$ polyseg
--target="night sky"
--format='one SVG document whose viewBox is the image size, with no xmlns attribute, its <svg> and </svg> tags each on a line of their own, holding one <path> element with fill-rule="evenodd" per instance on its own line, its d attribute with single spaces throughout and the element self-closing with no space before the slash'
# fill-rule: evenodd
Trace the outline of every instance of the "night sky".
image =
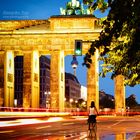
<svg viewBox="0 0 140 140">
<path fill-rule="evenodd" d="M 51 16 L 56 15 L 60 15 L 60 7 L 66 8 L 65 7 L 66 3 L 70 0 L 0 0 L 0 20 L 19 20 L 26 19 L 24 20 L 35 19 L 47 19 Z M 114 95 L 114 81 L 110 79 L 110 75 L 112 74 L 108 74 L 106 78 L 100 78 L 100 90 L 104 90 L 106 93 Z M 84 67 L 82 66 L 83 58 L 84 56 L 79 57 L 78 56 L 77 59 L 79 64 L 76 72 L 78 79 L 82 85 L 86 86 L 86 67 Z M 131 94 L 135 94 L 138 102 L 140 103 L 140 86 L 138 85 L 134 87 L 126 87 L 126 97 L 127 97 Z M 66 56 L 65 61 L 65 68 L 66 72 L 74 73 L 71 67 L 72 56 Z M 95 13 L 96 17 L 100 17 L 99 18 L 107 15 L 107 12 L 103 14 L 102 14 L 98 11 L 96 12 Z"/>
</svg>

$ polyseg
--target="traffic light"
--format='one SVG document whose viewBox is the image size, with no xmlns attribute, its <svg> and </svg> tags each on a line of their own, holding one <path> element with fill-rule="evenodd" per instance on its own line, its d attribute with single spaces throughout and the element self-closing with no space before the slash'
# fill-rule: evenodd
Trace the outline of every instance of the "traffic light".
<svg viewBox="0 0 140 140">
<path fill-rule="evenodd" d="M 82 54 L 82 40 L 75 40 L 75 48 L 74 52 L 76 56 L 81 56 Z"/>
</svg>

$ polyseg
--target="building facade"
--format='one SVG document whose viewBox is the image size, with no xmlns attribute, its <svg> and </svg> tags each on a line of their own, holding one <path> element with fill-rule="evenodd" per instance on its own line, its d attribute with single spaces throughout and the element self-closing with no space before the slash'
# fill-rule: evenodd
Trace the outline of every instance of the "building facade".
<svg viewBox="0 0 140 140">
<path fill-rule="evenodd" d="M 41 56 L 40 59 L 40 107 L 43 108 L 49 108 L 50 104 L 50 60 L 49 58 L 45 56 Z"/>
<path fill-rule="evenodd" d="M 14 83 L 15 81 L 14 94 L 14 106 L 17 107 L 22 107 L 23 103 L 23 56 L 16 56 L 14 60 L 15 70 L 14 75 L 15 73 L 15 79 Z"/>
<path fill-rule="evenodd" d="M 79 101 L 77 100 L 81 98 L 81 86 L 77 78 L 77 77 L 70 73 L 65 73 L 65 98 L 67 102 L 74 102 Z"/>
<path fill-rule="evenodd" d="M 87 87 L 86 87 L 82 85 L 81 86 L 81 98 L 85 101 L 87 101 Z"/>
</svg>

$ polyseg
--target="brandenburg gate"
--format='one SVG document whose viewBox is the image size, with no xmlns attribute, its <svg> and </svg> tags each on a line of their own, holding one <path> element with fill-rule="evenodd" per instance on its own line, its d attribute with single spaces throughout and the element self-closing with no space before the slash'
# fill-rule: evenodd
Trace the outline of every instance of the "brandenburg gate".
<svg viewBox="0 0 140 140">
<path fill-rule="evenodd" d="M 39 95 L 40 91 L 39 86 L 39 76 L 40 78 L 39 69 L 39 57 L 42 55 L 51 55 L 50 83 L 51 101 L 51 108 L 54 109 L 58 108 L 60 111 L 64 111 L 65 81 L 64 58 L 67 55 L 74 55 L 74 46 L 75 40 L 83 40 L 83 55 L 87 52 L 91 44 L 87 41 L 93 41 L 96 39 L 98 39 L 101 29 L 98 25 L 98 19 L 91 15 L 77 16 L 72 15 L 70 16 L 60 15 L 62 16 L 53 16 L 46 20 L 24 20 L 0 21 L 0 107 L 14 107 L 14 57 L 21 55 L 24 57 L 23 64 L 23 107 L 26 108 L 32 107 L 33 108 L 39 108 Z M 96 50 L 95 54 L 92 58 L 91 68 L 87 70 L 87 106 L 90 106 L 90 101 L 94 100 L 97 107 L 99 110 L 99 84 L 98 61 L 98 50 Z M 123 76 L 117 76 L 114 81 L 115 81 L 115 106 L 116 110 L 120 108 L 125 108 L 125 94 L 123 82 Z"/>
</svg>

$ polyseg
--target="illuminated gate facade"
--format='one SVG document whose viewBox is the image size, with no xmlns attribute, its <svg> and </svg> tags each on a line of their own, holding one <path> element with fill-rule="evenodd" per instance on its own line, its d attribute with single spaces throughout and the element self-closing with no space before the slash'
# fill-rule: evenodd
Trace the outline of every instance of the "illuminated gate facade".
<svg viewBox="0 0 140 140">
<path fill-rule="evenodd" d="M 83 44 L 83 56 L 87 51 L 91 44 L 85 42 L 88 41 L 92 41 L 98 38 L 99 34 L 101 30 L 97 23 L 98 19 L 93 16 L 53 16 L 46 20 L 32 20 L 10 21 L 1 21 L 0 24 L 0 106 L 10 107 L 14 106 L 14 57 L 21 55 L 24 57 L 23 66 L 23 107 L 26 108 L 30 107 L 34 108 L 39 107 L 39 76 L 39 57 L 42 55 L 51 55 L 51 63 L 50 80 L 51 104 L 51 108 L 59 108 L 62 112 L 64 109 L 65 81 L 64 58 L 67 55 L 74 55 L 74 46 L 75 40 L 81 40 L 85 41 Z M 90 101 L 94 100 L 97 107 L 99 110 L 99 88 L 98 65 L 98 49 L 93 57 L 92 55 L 92 60 L 93 62 L 90 69 L 87 70 L 87 106 L 90 106 Z M 124 91 L 124 87 L 120 86 L 116 79 L 116 90 L 115 94 L 117 107 L 121 108 L 126 106 L 124 101 L 120 102 L 119 100 L 124 100 L 125 96 Z M 121 90 L 121 99 L 117 97 L 119 97 Z"/>
</svg>

